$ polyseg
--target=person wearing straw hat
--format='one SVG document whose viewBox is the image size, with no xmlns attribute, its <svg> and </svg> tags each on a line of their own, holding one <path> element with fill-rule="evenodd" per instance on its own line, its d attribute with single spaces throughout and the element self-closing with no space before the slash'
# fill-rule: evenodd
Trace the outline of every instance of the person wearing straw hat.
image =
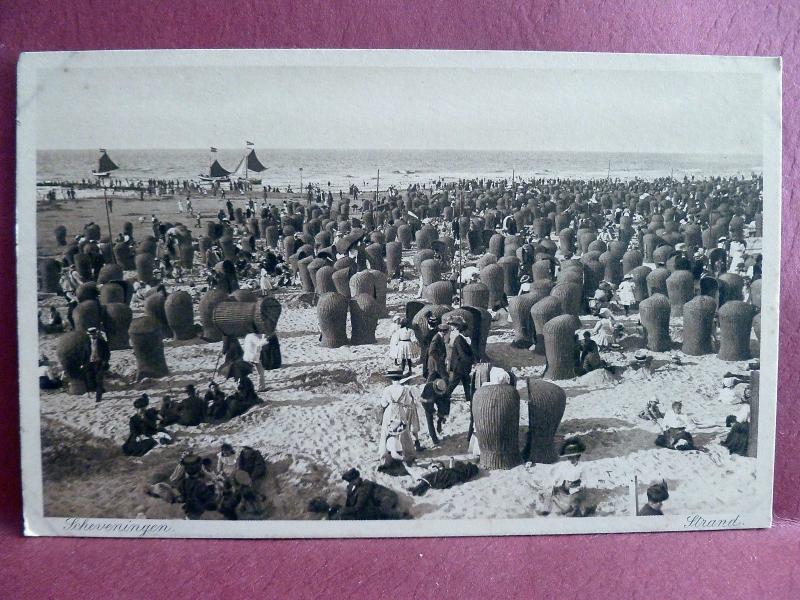
<svg viewBox="0 0 800 600">
<path fill-rule="evenodd" d="M 448 325 L 440 322 L 438 319 L 433 320 L 429 319 L 428 326 L 436 331 L 435 332 L 426 347 L 423 375 L 429 381 L 431 377 L 436 376 L 447 378 L 447 335 L 450 329 Z"/>
<path fill-rule="evenodd" d="M 447 323 L 450 330 L 446 346 L 446 359 L 448 388 L 447 393 L 449 399 L 455 389 L 460 384 L 464 391 L 465 399 L 470 407 L 470 424 L 467 437 L 468 443 L 474 429 L 474 424 L 471 411 L 472 395 L 471 373 L 475 358 L 470 344 L 463 334 L 466 328 L 466 321 L 459 315 L 455 315 Z"/>
<path fill-rule="evenodd" d="M 531 279 L 529 275 L 523 275 L 520 279 L 520 286 L 518 294 L 520 297 L 524 294 L 529 293 L 531 289 Z"/>
<path fill-rule="evenodd" d="M 437 375 L 433 375 L 429 381 L 424 384 L 421 394 L 421 401 L 424 411 L 429 435 L 434 445 L 438 445 L 440 441 L 437 435 L 442 433 L 442 428 L 450 412 L 450 399 L 447 393 L 448 386 L 445 379 Z M 434 412 L 437 416 L 437 422 L 434 428 Z"/>
<path fill-rule="evenodd" d="M 612 346 L 615 341 L 615 321 L 612 313 L 609 308 L 602 308 L 599 312 L 599 319 L 592 331 L 592 337 L 599 347 L 606 349 Z"/>
<path fill-rule="evenodd" d="M 389 350 L 389 356 L 399 368 L 401 372 L 405 372 L 406 364 L 408 367 L 408 375 L 412 375 L 412 365 L 418 358 L 418 352 L 415 351 L 415 344 L 413 340 L 413 332 L 408 325 L 408 320 L 400 315 L 393 317 L 394 329 L 390 337 Z"/>
<path fill-rule="evenodd" d="M 635 285 L 631 275 L 627 273 L 624 277 L 617 290 L 620 305 L 623 307 L 626 316 L 628 316 L 630 308 L 636 305 L 635 292 Z"/>
<path fill-rule="evenodd" d="M 383 411 L 378 450 L 378 459 L 385 461 L 387 453 L 387 441 L 389 437 L 396 437 L 396 443 L 392 445 L 396 454 L 400 455 L 403 462 L 413 462 L 416 454 L 416 450 L 421 448 L 418 438 L 419 422 L 416 403 L 413 390 L 409 387 L 404 385 L 407 380 L 400 371 L 390 370 L 385 374 L 391 383 L 383 389 L 378 405 Z"/>
<path fill-rule="evenodd" d="M 109 370 L 110 350 L 107 342 L 100 331 L 95 327 L 89 327 L 87 330 L 90 340 L 90 350 L 87 362 L 83 366 L 87 387 L 87 391 L 94 389 L 96 402 L 101 402 L 104 391 L 104 381 L 106 372 Z"/>
</svg>

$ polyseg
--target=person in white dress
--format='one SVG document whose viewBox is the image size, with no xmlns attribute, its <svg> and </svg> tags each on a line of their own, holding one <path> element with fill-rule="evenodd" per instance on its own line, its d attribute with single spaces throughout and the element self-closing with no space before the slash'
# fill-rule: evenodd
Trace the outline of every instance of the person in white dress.
<svg viewBox="0 0 800 600">
<path fill-rule="evenodd" d="M 251 363 L 258 373 L 259 377 L 259 392 L 265 391 L 265 376 L 264 369 L 261 363 L 260 356 L 262 347 L 266 345 L 268 341 L 268 336 L 258 333 L 250 333 L 245 336 L 243 347 L 243 361 Z"/>
<path fill-rule="evenodd" d="M 609 308 L 603 308 L 600 312 L 600 318 L 592 331 L 592 337 L 599 347 L 604 348 L 609 348 L 615 341 L 615 335 L 614 331 L 615 321 Z"/>
<path fill-rule="evenodd" d="M 617 291 L 619 301 L 625 312 L 628 317 L 630 308 L 636 304 L 635 293 L 635 285 L 630 274 L 624 276 L 623 280 L 620 284 Z"/>
<path fill-rule="evenodd" d="M 412 375 L 412 365 L 419 357 L 415 347 L 414 334 L 408 325 L 407 319 L 401 317 L 396 320 L 396 327 L 392 333 L 390 340 L 390 357 L 399 368 L 401 373 L 405 372 L 406 364 L 408 367 L 408 375 Z"/>
<path fill-rule="evenodd" d="M 419 420 L 415 398 L 415 390 L 404 385 L 402 373 L 398 371 L 389 371 L 386 376 L 392 380 L 391 384 L 385 387 L 377 403 L 383 411 L 378 451 L 378 458 L 384 462 L 390 457 L 408 463 L 414 462 L 416 454 L 416 449 L 420 447 L 418 439 L 419 425 Z M 394 439 L 387 445 L 387 441 L 390 437 Z"/>
<path fill-rule="evenodd" d="M 545 515 L 553 513 L 560 516 L 581 517 L 588 516 L 594 513 L 595 507 L 586 504 L 585 479 L 584 471 L 580 464 L 581 455 L 586 451 L 586 446 L 580 438 L 574 437 L 566 439 L 563 443 L 560 451 L 561 461 L 553 465 L 553 485 L 549 499 L 541 498 L 542 507 L 538 512 Z"/>
</svg>

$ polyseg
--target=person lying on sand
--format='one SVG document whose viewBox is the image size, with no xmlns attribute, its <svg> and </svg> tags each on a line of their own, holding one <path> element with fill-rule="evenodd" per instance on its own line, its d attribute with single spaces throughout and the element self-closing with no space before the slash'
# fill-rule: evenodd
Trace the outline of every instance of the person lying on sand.
<svg viewBox="0 0 800 600">
<path fill-rule="evenodd" d="M 407 467 L 407 469 L 416 482 L 409 490 L 414 496 L 422 496 L 430 489 L 447 489 L 474 479 L 479 473 L 479 467 L 470 461 L 453 461 L 451 458 L 450 465 L 446 467 L 441 463 L 433 463 L 433 470 L 426 472 L 419 468 Z"/>
<path fill-rule="evenodd" d="M 346 498 L 343 506 L 335 503 L 331 503 L 321 498 L 314 498 L 309 502 L 308 511 L 323 515 L 323 519 L 342 520 L 369 520 L 402 519 L 411 518 L 408 512 L 403 509 L 398 494 L 392 490 L 374 482 L 362 478 L 360 473 L 357 469 L 351 468 L 342 475 L 342 479 L 347 482 Z"/>
</svg>

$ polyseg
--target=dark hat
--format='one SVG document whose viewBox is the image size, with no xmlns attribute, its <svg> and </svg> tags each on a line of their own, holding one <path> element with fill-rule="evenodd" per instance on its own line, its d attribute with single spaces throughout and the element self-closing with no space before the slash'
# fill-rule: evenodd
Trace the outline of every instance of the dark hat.
<svg viewBox="0 0 800 600">
<path fill-rule="evenodd" d="M 223 443 L 222 442 L 221 449 L 222 454 L 226 455 L 230 455 L 234 453 L 234 447 L 227 443 Z"/>
<path fill-rule="evenodd" d="M 576 437 L 565 439 L 560 450 L 560 456 L 564 457 L 577 456 L 581 455 L 587 448 L 580 438 Z"/>
<path fill-rule="evenodd" d="M 149 404 L 149 398 L 146 393 L 137 398 L 134 402 L 134 408 L 146 408 Z"/>
<path fill-rule="evenodd" d="M 342 477 L 343 481 L 352 482 L 360 478 L 360 473 L 356 468 L 352 468 L 343 473 Z"/>
<path fill-rule="evenodd" d="M 663 502 L 669 498 L 669 495 L 666 483 L 662 481 L 661 483 L 652 485 L 647 489 L 647 497 L 649 502 Z"/>
<path fill-rule="evenodd" d="M 444 394 L 447 389 L 447 383 L 442 377 L 436 377 L 425 384 L 421 394 L 422 398 L 428 400 Z"/>
<path fill-rule="evenodd" d="M 403 378 L 403 372 L 399 370 L 395 369 L 389 369 L 386 373 L 386 377 L 393 380 L 399 380 Z"/>
<path fill-rule="evenodd" d="M 189 453 L 181 458 L 180 464 L 185 467 L 198 464 L 201 462 L 201 458 L 197 455 L 192 453 Z"/>
</svg>

